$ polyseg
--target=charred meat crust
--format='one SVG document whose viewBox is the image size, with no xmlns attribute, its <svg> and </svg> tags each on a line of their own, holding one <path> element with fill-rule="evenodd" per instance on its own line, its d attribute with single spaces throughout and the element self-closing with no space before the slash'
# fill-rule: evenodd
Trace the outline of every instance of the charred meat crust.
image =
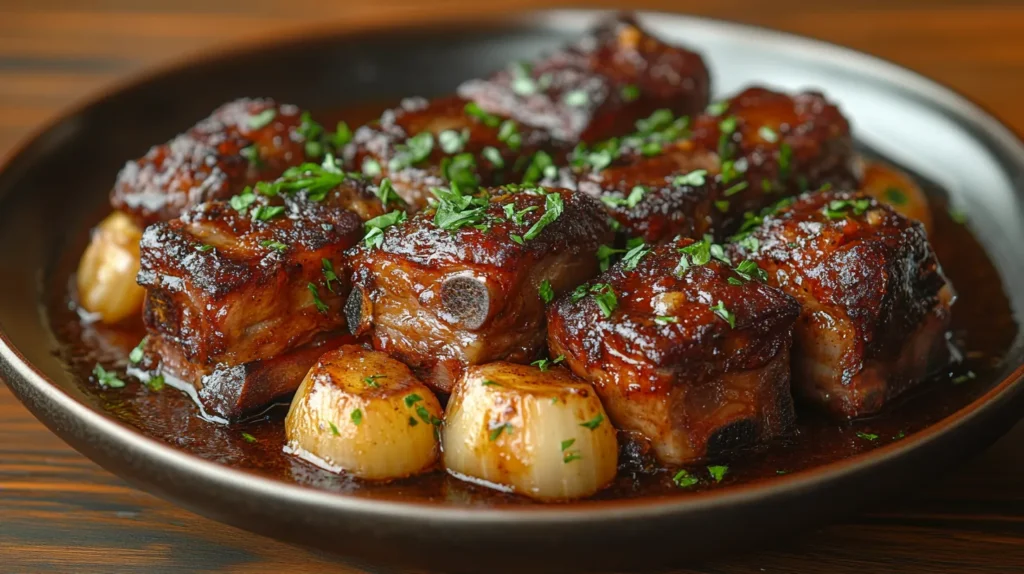
<svg viewBox="0 0 1024 574">
<path fill-rule="evenodd" d="M 867 196 L 851 192 L 830 191 L 805 195 L 764 217 L 762 223 L 730 248 L 734 256 L 752 258 L 767 270 L 769 281 L 796 297 L 803 305 L 803 315 L 798 323 L 795 352 L 795 384 L 804 394 L 842 416 L 858 416 L 877 411 L 886 401 L 918 381 L 946 360 L 944 332 L 948 322 L 948 298 L 942 293 L 949 287 L 921 224 L 905 218 Z M 905 356 L 912 344 L 919 352 Z"/>
<path fill-rule="evenodd" d="M 380 248 L 361 247 L 353 257 L 353 291 L 345 310 L 357 334 L 371 332 L 376 350 L 387 352 L 412 366 L 426 382 L 445 392 L 465 366 L 499 360 L 525 362 L 535 359 L 544 346 L 544 304 L 540 290 L 545 280 L 554 295 L 565 291 L 598 273 L 597 248 L 612 238 L 602 209 L 589 197 L 564 190 L 535 188 L 510 193 L 501 188 L 484 192 L 488 198 L 474 221 L 456 229 L 445 229 L 435 224 L 436 211 L 432 208 L 386 230 Z M 561 200 L 561 215 L 551 219 L 552 194 Z M 529 232 L 545 218 L 550 220 L 533 235 Z"/>
<path fill-rule="evenodd" d="M 308 371 L 324 353 L 355 341 L 347 332 L 322 333 L 306 344 L 273 357 L 236 365 L 200 365 L 190 361 L 182 354 L 179 346 L 157 334 L 148 339 L 147 351 L 160 357 L 159 368 L 161 372 L 193 385 L 196 389 L 198 398 L 207 413 L 230 420 L 235 420 L 252 413 L 276 400 L 287 397 L 295 391 Z"/>
<path fill-rule="evenodd" d="M 419 98 L 406 99 L 397 107 L 384 113 L 380 120 L 358 130 L 344 154 L 350 168 L 378 178 L 388 177 L 414 210 L 426 206 L 430 188 L 456 179 L 461 184 L 491 186 L 522 181 L 536 182 L 545 170 L 564 162 L 565 154 L 580 141 L 591 142 L 631 131 L 634 122 L 661 108 L 688 115 L 702 109 L 708 102 L 709 74 L 699 54 L 664 43 L 642 30 L 631 20 L 619 18 L 577 43 L 530 64 L 517 63 L 487 79 L 465 82 L 455 95 L 429 101 Z"/>
<path fill-rule="evenodd" d="M 824 186 L 854 186 L 858 179 L 849 125 L 837 107 L 815 91 L 790 95 L 754 86 L 696 116 L 691 123 L 666 115 L 658 122 L 648 122 L 641 131 L 596 148 L 609 153 L 610 166 L 594 171 L 583 154 L 577 154 L 576 170 L 564 170 L 560 177 L 570 186 L 603 199 L 611 213 L 629 235 L 643 237 L 648 243 L 668 240 L 677 235 L 698 238 L 713 231 L 719 239 L 734 230 L 746 212 L 757 211 L 783 197 Z M 635 200 L 629 197 L 639 185 L 645 190 Z"/>
<path fill-rule="evenodd" d="M 312 203 L 301 196 L 273 197 L 254 196 L 253 203 L 241 212 L 226 202 L 209 202 L 195 207 L 178 219 L 152 225 L 145 231 L 141 244 L 141 268 L 137 282 L 148 290 L 143 318 L 148 330 L 180 346 L 188 360 L 205 365 L 223 363 L 234 365 L 270 357 L 308 342 L 317 333 L 344 327 L 344 319 L 340 310 L 348 291 L 346 250 L 359 241 L 363 229 L 358 215 L 331 204 L 330 199 Z M 327 282 L 324 260 L 330 261 L 339 280 Z M 281 212 L 263 221 L 257 214 L 273 207 Z"/>
<path fill-rule="evenodd" d="M 300 164 L 307 159 L 305 130 L 301 110 L 293 105 L 281 104 L 269 99 L 239 99 L 223 105 L 186 132 L 165 143 L 153 147 L 142 158 L 127 163 L 118 175 L 110 196 L 112 207 L 134 217 L 141 227 L 157 222 L 173 219 L 190 207 L 206 201 L 227 198 L 258 181 L 274 179 L 289 167 Z"/>
<path fill-rule="evenodd" d="M 681 238 L 655 248 L 630 270 L 624 261 L 572 294 L 563 295 L 548 311 L 548 342 L 551 356 L 565 355 L 565 363 L 575 374 L 593 383 L 618 429 L 643 434 L 663 463 L 681 464 L 767 440 L 788 430 L 794 419 L 789 389 L 789 354 L 793 324 L 799 313 L 799 304 L 789 296 L 714 258 L 679 272 L 680 249 L 694 245 L 693 240 Z M 602 294 L 613 293 L 615 302 L 610 312 L 599 303 Z M 756 432 L 737 436 L 743 425 L 753 425 Z"/>
</svg>

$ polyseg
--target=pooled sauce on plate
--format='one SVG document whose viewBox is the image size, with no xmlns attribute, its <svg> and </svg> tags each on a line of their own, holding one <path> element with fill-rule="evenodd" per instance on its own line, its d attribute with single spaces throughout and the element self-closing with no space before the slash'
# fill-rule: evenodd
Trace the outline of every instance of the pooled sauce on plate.
<svg viewBox="0 0 1024 574">
<path fill-rule="evenodd" d="M 1002 360 L 1018 331 L 997 270 L 966 225 L 947 211 L 944 191 L 917 177 L 929 197 L 934 225 L 929 238 L 958 296 L 952 312 L 952 339 L 964 359 L 897 400 L 875 416 L 846 423 L 838 423 L 800 404 L 796 432 L 765 447 L 686 468 L 697 483 L 681 488 L 672 481 L 675 472 L 638 473 L 632 464 L 623 465 L 614 484 L 593 498 L 604 499 L 667 495 L 685 496 L 689 493 L 770 478 L 826 464 L 903 439 L 956 412 L 996 384 L 1003 369 Z M 155 391 L 130 376 L 124 388 L 103 389 L 89 379 L 97 362 L 123 373 L 130 352 L 145 334 L 139 318 L 134 324 L 111 327 L 83 320 L 73 302 L 73 273 L 86 237 L 64 253 L 50 281 L 47 298 L 49 318 L 60 343 L 58 352 L 78 379 L 86 397 L 119 420 L 156 439 L 197 456 L 257 474 L 322 489 L 373 498 L 470 504 L 533 503 L 527 498 L 498 492 L 450 477 L 442 471 L 385 484 L 369 483 L 329 472 L 283 452 L 285 437 L 283 421 L 288 404 L 276 405 L 248 421 L 226 426 L 203 420 L 195 403 L 185 394 L 168 386 Z M 377 105 L 328 115 L 327 120 L 343 118 L 355 126 L 378 115 L 383 106 Z"/>
</svg>

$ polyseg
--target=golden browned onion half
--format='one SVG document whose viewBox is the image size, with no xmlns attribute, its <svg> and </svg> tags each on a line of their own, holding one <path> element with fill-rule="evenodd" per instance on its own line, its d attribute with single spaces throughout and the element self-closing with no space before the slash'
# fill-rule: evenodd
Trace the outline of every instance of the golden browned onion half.
<svg viewBox="0 0 1024 574">
<path fill-rule="evenodd" d="M 145 291 L 136 282 L 140 264 L 139 244 L 142 232 L 129 217 L 119 212 L 114 212 L 101 222 L 93 232 L 92 238 L 81 259 L 77 274 L 77 286 L 80 306 L 89 312 L 97 314 L 103 323 L 116 323 L 132 316 L 137 316 L 141 309 Z"/>
<path fill-rule="evenodd" d="M 880 202 L 890 206 L 894 210 L 907 218 L 919 221 L 925 226 L 926 231 L 930 234 L 933 226 L 928 200 L 921 188 L 906 174 L 896 168 L 880 162 L 869 161 L 864 163 L 864 173 L 862 187 L 862 191 L 873 197 Z"/>
<path fill-rule="evenodd" d="M 329 470 L 346 473 L 368 480 L 392 480 L 417 474 L 434 468 L 439 454 L 437 426 L 443 411 L 434 394 L 411 373 L 408 367 L 384 354 L 353 345 L 347 345 L 326 353 L 308 373 L 295 395 L 285 422 L 287 442 L 285 450 Z"/>
<path fill-rule="evenodd" d="M 616 476 L 618 451 L 616 433 L 591 385 L 571 376 L 567 370 L 557 367 L 544 371 L 532 366 L 499 362 L 470 367 L 456 385 L 448 405 L 442 436 L 444 465 L 450 474 L 463 479 L 542 500 L 561 500 L 590 496 L 609 484 Z"/>
</svg>

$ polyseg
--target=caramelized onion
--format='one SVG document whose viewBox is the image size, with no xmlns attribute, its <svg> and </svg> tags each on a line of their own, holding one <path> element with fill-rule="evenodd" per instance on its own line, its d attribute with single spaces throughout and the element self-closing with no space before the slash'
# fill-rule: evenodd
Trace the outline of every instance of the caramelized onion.
<svg viewBox="0 0 1024 574">
<path fill-rule="evenodd" d="M 97 314 L 103 323 L 117 323 L 140 312 L 145 292 L 136 282 L 139 266 L 139 244 L 142 232 L 129 217 L 120 212 L 114 212 L 102 221 L 93 232 L 92 238 L 81 259 L 77 274 L 77 286 L 80 305 L 88 312 Z"/>
<path fill-rule="evenodd" d="M 557 367 L 544 371 L 536 367 L 500 362 L 470 367 L 457 384 L 449 402 L 442 434 L 444 464 L 450 474 L 491 487 L 545 500 L 569 499 L 590 496 L 609 484 L 616 474 L 618 449 L 616 435 L 598 398 L 589 384 L 574 378 L 564 369 Z"/>
<path fill-rule="evenodd" d="M 296 393 L 285 421 L 287 442 L 285 450 L 329 470 L 372 480 L 388 480 L 406 477 L 432 469 L 437 461 L 439 450 L 436 427 L 440 424 L 441 406 L 430 390 L 412 374 L 408 367 L 384 354 L 353 345 L 346 345 L 325 354 L 309 372 Z"/>
</svg>

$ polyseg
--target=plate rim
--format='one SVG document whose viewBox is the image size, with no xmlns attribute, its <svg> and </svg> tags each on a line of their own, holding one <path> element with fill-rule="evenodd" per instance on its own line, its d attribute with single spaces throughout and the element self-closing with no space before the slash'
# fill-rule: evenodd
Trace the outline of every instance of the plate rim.
<svg viewBox="0 0 1024 574">
<path fill-rule="evenodd" d="M 371 498 L 334 492 L 267 477 L 198 457 L 151 437 L 79 401 L 50 380 L 17 349 L 4 330 L 0 329 L 0 371 L 12 392 L 41 421 L 66 442 L 69 435 L 85 442 L 84 434 L 97 434 L 156 468 L 170 467 L 188 474 L 207 485 L 259 498 L 268 497 L 299 507 L 315 507 L 324 512 L 418 520 L 447 521 L 483 525 L 525 521 L 550 525 L 637 519 L 704 511 L 784 498 L 879 467 L 946 438 L 958 428 L 975 423 L 1024 393 L 1024 362 L 982 395 L 935 423 L 897 442 L 792 474 L 681 496 L 668 495 L 623 499 L 573 501 L 570 505 L 528 505 L 496 504 L 487 507 Z M 571 23 L 592 22 L 616 10 L 558 9 L 508 13 L 451 15 L 395 21 L 383 19 L 351 25 L 332 24 L 292 30 L 271 39 L 249 39 L 181 57 L 131 75 L 68 107 L 19 142 L 0 162 L 0 178 L 6 179 L 16 167 L 63 124 L 109 98 L 191 67 L 221 63 L 241 55 L 293 47 L 378 31 L 394 32 L 403 29 L 429 30 L 468 22 L 491 23 L 504 27 L 563 30 Z M 881 79 L 948 111 L 993 139 L 999 150 L 1024 173 L 1024 141 L 988 109 L 953 89 L 912 70 L 870 54 L 821 40 L 760 26 L 700 16 L 644 10 L 634 12 L 640 21 L 658 18 L 666 27 L 711 26 L 726 35 L 749 34 L 783 52 L 800 52 L 800 58 L 841 63 L 855 72 Z M 38 411 L 55 411 L 77 423 L 78 429 L 60 429 Z"/>
</svg>

